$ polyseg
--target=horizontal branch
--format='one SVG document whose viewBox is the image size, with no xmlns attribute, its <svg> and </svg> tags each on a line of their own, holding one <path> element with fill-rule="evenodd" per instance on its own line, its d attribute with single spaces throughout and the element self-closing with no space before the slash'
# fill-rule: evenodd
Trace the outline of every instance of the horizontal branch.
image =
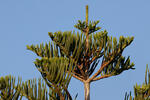
<svg viewBox="0 0 150 100">
<path fill-rule="evenodd" d="M 99 80 L 105 78 L 107 78 L 114 75 L 110 74 L 107 74 L 109 75 L 105 75 L 98 77 L 94 78 L 91 82 Z"/>
</svg>

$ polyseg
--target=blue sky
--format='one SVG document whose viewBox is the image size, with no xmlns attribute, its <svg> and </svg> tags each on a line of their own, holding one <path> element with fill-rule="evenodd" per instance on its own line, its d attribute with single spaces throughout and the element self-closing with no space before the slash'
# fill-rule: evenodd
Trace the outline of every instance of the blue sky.
<svg viewBox="0 0 150 100">
<path fill-rule="evenodd" d="M 148 0 L 0 0 L 0 47 L 1 45 L 0 54 L 0 76 L 4 76 L 10 74 L 17 77 L 20 76 L 24 80 L 41 77 L 33 63 L 37 56 L 30 51 L 26 50 L 26 45 L 37 44 L 44 43 L 49 41 L 48 32 L 53 32 L 61 30 L 61 31 L 74 30 L 75 28 L 73 27 L 79 19 L 84 20 L 85 18 L 85 5 L 89 4 L 89 20 L 100 20 L 99 26 L 108 31 L 109 35 L 114 37 L 125 36 L 134 36 L 135 38 L 133 42 L 124 52 L 124 56 L 130 56 L 135 65 L 136 70 L 131 70 L 124 72 L 120 75 L 101 80 L 91 84 L 91 100 L 123 100 L 124 98 L 125 92 L 128 92 L 133 89 L 133 85 L 137 83 L 141 85 L 144 81 L 144 76 L 146 67 L 146 63 L 150 65 L 150 43 L 150 12 L 150 1 Z M 72 79 L 69 90 L 73 96 L 78 92 L 78 96 L 77 100 L 84 100 L 84 91 L 83 84 L 78 81 L 79 80 Z"/>
</svg>

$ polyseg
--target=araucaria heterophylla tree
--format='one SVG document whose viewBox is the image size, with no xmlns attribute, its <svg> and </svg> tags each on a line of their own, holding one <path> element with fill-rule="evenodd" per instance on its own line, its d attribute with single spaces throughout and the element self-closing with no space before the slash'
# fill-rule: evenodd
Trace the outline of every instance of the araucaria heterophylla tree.
<svg viewBox="0 0 150 100">
<path fill-rule="evenodd" d="M 122 72 L 126 70 L 133 69 L 134 64 L 130 62 L 130 57 L 125 58 L 122 54 L 125 48 L 131 44 L 134 38 L 135 37 L 126 37 L 120 36 L 119 40 L 118 40 L 114 37 L 108 36 L 108 32 L 106 30 L 102 31 L 98 31 L 102 28 L 96 25 L 100 22 L 98 21 L 89 21 L 88 14 L 88 6 L 86 6 L 86 17 L 85 21 L 83 21 L 79 20 L 75 27 L 76 28 L 80 30 L 80 32 L 71 31 L 67 31 L 63 32 L 59 31 L 53 33 L 51 32 L 48 33 L 50 37 L 51 41 L 48 43 L 44 44 L 27 46 L 27 49 L 32 51 L 36 53 L 39 57 L 42 57 L 40 59 L 36 59 L 35 64 L 35 65 L 40 72 L 43 78 L 45 79 L 46 83 L 49 87 L 53 87 L 53 88 L 57 94 L 58 95 L 59 95 L 61 100 L 64 100 L 64 94 L 66 94 L 68 98 L 72 99 L 71 98 L 67 88 L 70 80 L 72 76 L 77 79 L 84 83 L 84 88 L 85 100 L 90 100 L 90 84 L 95 81 L 96 81 L 113 76 L 121 74 Z M 98 68 L 98 70 L 94 69 Z"/>
<path fill-rule="evenodd" d="M 150 100 L 150 73 L 148 68 L 148 64 L 146 67 L 145 78 L 145 82 L 141 85 L 136 84 L 134 87 L 134 96 L 135 97 L 131 96 L 131 91 L 130 94 L 127 94 L 126 92 L 124 100 Z"/>
</svg>

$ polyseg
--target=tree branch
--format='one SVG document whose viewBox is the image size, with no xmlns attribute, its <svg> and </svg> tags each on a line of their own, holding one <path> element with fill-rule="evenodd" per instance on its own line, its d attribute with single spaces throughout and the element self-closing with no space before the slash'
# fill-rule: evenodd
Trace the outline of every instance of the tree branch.
<svg viewBox="0 0 150 100">
<path fill-rule="evenodd" d="M 67 88 L 64 88 L 64 90 L 65 90 L 67 95 L 69 98 L 69 100 L 72 100 L 72 98 Z"/>
<path fill-rule="evenodd" d="M 99 75 L 105 67 L 106 67 L 113 61 L 114 57 L 112 58 L 108 61 L 103 63 L 98 71 L 90 78 L 87 80 L 91 81 Z"/>
<path fill-rule="evenodd" d="M 103 56 L 104 55 L 97 55 L 99 56 L 95 56 L 90 60 L 89 64 L 90 64 L 95 60 Z"/>
<path fill-rule="evenodd" d="M 85 80 L 73 74 L 72 75 L 73 77 L 81 81 L 82 82 L 86 81 Z"/>
<path fill-rule="evenodd" d="M 84 67 L 80 67 L 82 66 L 77 64 L 76 64 L 80 71 L 83 77 L 85 77 L 85 74 L 83 70 L 81 69 Z M 83 66 L 83 63 L 82 65 Z"/>
<path fill-rule="evenodd" d="M 91 82 L 99 80 L 105 78 L 107 78 L 114 75 L 110 74 L 107 74 L 109 75 L 104 75 L 93 79 Z"/>
<path fill-rule="evenodd" d="M 89 64 L 90 64 L 95 60 L 103 56 L 103 54 L 104 50 L 102 53 L 95 56 L 90 60 Z M 98 50 L 92 52 L 91 54 L 96 53 L 94 52 L 99 53 L 100 53 L 102 49 L 103 48 L 99 48 Z"/>
<path fill-rule="evenodd" d="M 51 85 L 49 83 L 47 79 L 43 77 L 46 83 L 50 88 L 51 86 L 52 84 L 55 89 L 52 89 L 51 87 L 51 89 L 57 93 L 58 93 L 59 97 L 60 95 L 60 100 L 65 100 L 65 99 L 62 93 L 61 94 L 61 89 L 59 87 L 58 88 L 56 84 L 52 83 L 51 84 Z"/>
<path fill-rule="evenodd" d="M 77 76 L 83 79 L 84 79 L 84 77 L 74 71 L 72 73 Z"/>
</svg>

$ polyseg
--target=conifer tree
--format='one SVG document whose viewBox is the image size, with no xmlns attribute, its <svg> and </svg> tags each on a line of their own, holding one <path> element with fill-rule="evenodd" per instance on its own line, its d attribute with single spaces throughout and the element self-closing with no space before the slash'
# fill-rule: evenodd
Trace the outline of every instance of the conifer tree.
<svg viewBox="0 0 150 100">
<path fill-rule="evenodd" d="M 59 91 L 63 96 L 64 97 L 59 96 L 56 88 L 54 87 L 49 87 L 49 90 L 48 88 L 44 81 L 39 78 L 37 82 L 36 79 L 30 80 L 23 82 L 22 82 L 20 78 L 18 78 L 18 82 L 16 82 L 16 78 L 11 76 L 4 76 L 6 77 L 1 77 L 0 80 L 0 100 L 22 100 L 23 96 L 24 97 L 29 100 L 72 100 L 72 97 L 68 97 L 68 95 L 63 93 L 65 92 L 63 91 Z"/>
<path fill-rule="evenodd" d="M 20 83 L 21 85 L 21 81 L 19 78 L 18 81 L 17 86 L 15 85 L 16 81 L 15 83 L 15 78 L 10 76 L 4 76 L 6 77 L 1 77 L 0 80 L 0 100 L 18 100 L 20 96 L 21 92 L 21 88 Z M 22 96 L 21 97 L 22 99 Z"/>
<path fill-rule="evenodd" d="M 108 36 L 108 32 L 106 30 L 98 32 L 95 32 L 102 28 L 96 26 L 100 21 L 88 21 L 88 6 L 86 6 L 86 20 L 84 21 L 79 20 L 75 27 L 82 32 L 68 31 L 63 32 L 59 31 L 54 33 L 50 32 L 49 31 L 49 35 L 52 41 L 48 43 L 44 44 L 27 46 L 27 50 L 28 49 L 36 53 L 41 59 L 36 59 L 35 64 L 36 68 L 38 69 L 42 76 L 44 80 L 44 82 L 39 79 L 38 82 L 34 79 L 23 82 L 19 78 L 16 86 L 15 77 L 8 76 L 0 78 L 0 100 L 15 100 L 22 99 L 22 97 L 26 97 L 29 100 L 73 100 L 68 90 L 68 86 L 70 82 L 72 76 L 77 79 L 84 83 L 85 96 L 85 100 L 90 100 L 90 83 L 95 81 L 113 76 L 118 75 L 124 71 L 129 69 L 133 69 L 134 64 L 130 62 L 130 57 L 125 58 L 122 54 L 125 48 L 130 45 L 133 40 L 133 37 L 126 37 L 120 36 L 119 41 L 115 38 Z M 100 69 L 95 70 L 97 66 Z M 47 85 L 49 88 L 47 91 Z"/>
<path fill-rule="evenodd" d="M 145 75 L 145 82 L 141 85 L 137 85 L 137 83 L 134 87 L 134 97 L 131 96 L 131 91 L 130 94 L 128 94 L 126 93 L 125 95 L 125 99 L 123 100 L 150 100 L 150 72 L 149 71 L 148 66 L 147 64 Z"/>
<path fill-rule="evenodd" d="M 85 21 L 83 21 L 79 20 L 75 27 L 76 28 L 80 30 L 80 32 L 71 31 L 67 31 L 63 32 L 59 31 L 53 33 L 51 32 L 48 33 L 50 37 L 51 41 L 45 44 L 27 46 L 27 49 L 32 51 L 37 54 L 37 56 L 41 57 L 40 59 L 36 59 L 35 64 L 35 65 L 40 72 L 46 83 L 49 87 L 54 87 L 56 93 L 60 96 L 60 100 L 64 100 L 64 94 L 66 94 L 69 99 L 70 100 L 72 99 L 69 92 L 67 88 L 69 83 L 72 76 L 77 79 L 84 83 L 84 90 L 85 100 L 90 100 L 90 83 L 96 81 L 113 76 L 121 74 L 122 72 L 126 70 L 133 69 L 134 64 L 130 62 L 130 57 L 125 58 L 122 54 L 125 48 L 130 45 L 134 38 L 135 37 L 126 37 L 120 36 L 119 41 L 114 37 L 108 36 L 108 32 L 106 30 L 102 31 L 99 31 L 101 28 L 96 25 L 100 22 L 98 21 L 89 21 L 88 14 L 88 6 L 86 6 L 86 17 Z M 98 68 L 98 70 L 94 69 Z"/>
</svg>

